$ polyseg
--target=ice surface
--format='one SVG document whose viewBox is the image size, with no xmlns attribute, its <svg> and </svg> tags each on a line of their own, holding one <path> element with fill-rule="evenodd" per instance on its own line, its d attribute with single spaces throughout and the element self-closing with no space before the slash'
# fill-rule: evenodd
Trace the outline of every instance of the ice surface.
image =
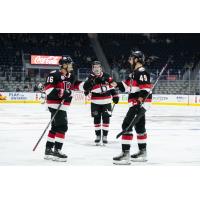
<svg viewBox="0 0 200 200">
<path fill-rule="evenodd" d="M 90 116 L 90 105 L 73 105 L 69 108 L 68 113 L 69 128 L 66 136 L 65 143 L 63 147 L 63 152 L 67 154 L 69 158 L 67 163 L 59 163 L 51 161 L 43 160 L 43 156 L 47 133 L 34 153 L 32 149 L 49 121 L 50 115 L 45 106 L 37 104 L 0 104 L 0 165 L 40 165 L 44 166 L 57 165 L 61 166 L 74 165 L 78 166 L 87 165 L 107 166 L 112 165 L 112 157 L 118 155 L 121 151 L 121 143 L 120 139 L 115 139 L 116 134 L 121 131 L 121 124 L 128 109 L 128 105 L 116 105 L 111 121 L 110 130 L 108 138 L 109 142 L 108 146 L 95 146 L 93 141 L 95 137 L 92 118 Z M 148 163 L 132 163 L 131 166 L 140 165 L 200 165 L 200 107 L 180 106 L 153 106 L 147 113 L 147 125 L 146 125 L 148 136 Z M 132 144 L 131 153 L 137 151 L 137 145 L 135 139 Z"/>
</svg>

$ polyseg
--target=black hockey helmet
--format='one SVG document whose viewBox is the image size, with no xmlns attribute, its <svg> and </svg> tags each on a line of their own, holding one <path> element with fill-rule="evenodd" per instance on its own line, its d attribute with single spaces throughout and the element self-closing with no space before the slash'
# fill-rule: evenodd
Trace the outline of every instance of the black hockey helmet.
<svg viewBox="0 0 200 200">
<path fill-rule="evenodd" d="M 92 66 L 95 65 L 100 65 L 101 67 L 101 62 L 96 60 L 92 62 Z"/>
<path fill-rule="evenodd" d="M 145 56 L 142 51 L 137 51 L 131 50 L 130 58 L 131 57 L 138 58 L 138 61 L 142 64 L 146 63 L 145 62 Z"/>
<path fill-rule="evenodd" d="M 63 66 L 61 65 L 65 64 L 73 64 L 73 62 L 72 58 L 68 55 L 64 56 L 62 56 L 62 57 L 59 61 L 59 65 Z"/>
</svg>

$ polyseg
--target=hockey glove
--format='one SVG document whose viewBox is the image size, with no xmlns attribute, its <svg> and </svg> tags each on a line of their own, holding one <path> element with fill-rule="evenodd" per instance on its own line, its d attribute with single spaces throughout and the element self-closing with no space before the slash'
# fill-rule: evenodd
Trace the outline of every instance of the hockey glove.
<svg viewBox="0 0 200 200">
<path fill-rule="evenodd" d="M 84 95 L 86 96 L 91 92 L 88 91 L 84 91 Z"/>
<path fill-rule="evenodd" d="M 141 102 L 138 100 L 134 100 L 133 105 L 133 109 L 134 109 L 136 114 L 138 114 L 141 108 Z"/>
<path fill-rule="evenodd" d="M 72 92 L 70 91 L 72 90 L 66 89 L 64 92 L 62 99 L 66 99 L 65 100 L 70 97 Z"/>
<path fill-rule="evenodd" d="M 58 97 L 62 99 L 66 99 L 65 100 L 70 96 L 71 96 L 71 90 L 66 89 L 68 90 L 60 89 L 58 93 Z"/>
<path fill-rule="evenodd" d="M 118 104 L 119 100 L 119 96 L 113 96 L 113 100 L 112 98 L 113 102 L 113 103 Z"/>
<path fill-rule="evenodd" d="M 89 90 L 91 90 L 94 85 L 95 85 L 95 80 L 94 82 L 95 76 L 96 75 L 90 74 L 87 79 L 83 87 L 86 91 Z"/>
</svg>

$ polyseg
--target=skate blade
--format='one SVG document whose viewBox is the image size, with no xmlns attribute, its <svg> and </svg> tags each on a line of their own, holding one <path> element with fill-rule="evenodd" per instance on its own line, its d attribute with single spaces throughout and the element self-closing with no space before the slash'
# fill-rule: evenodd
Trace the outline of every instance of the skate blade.
<svg viewBox="0 0 200 200">
<path fill-rule="evenodd" d="M 101 146 L 101 145 L 100 141 L 99 143 L 95 143 L 96 146 Z"/>
<path fill-rule="evenodd" d="M 67 162 L 67 158 L 58 158 L 54 157 L 52 160 L 52 161 L 59 162 Z"/>
<path fill-rule="evenodd" d="M 108 145 L 105 143 L 95 143 L 95 146 L 106 147 Z"/>
<path fill-rule="evenodd" d="M 147 158 L 131 158 L 131 161 L 134 162 L 147 162 L 148 161 Z"/>
<path fill-rule="evenodd" d="M 46 160 L 52 160 L 53 158 L 53 156 L 51 155 L 45 155 L 44 158 Z"/>
<path fill-rule="evenodd" d="M 129 161 L 113 161 L 113 164 L 118 165 L 130 165 L 132 163 Z"/>
</svg>

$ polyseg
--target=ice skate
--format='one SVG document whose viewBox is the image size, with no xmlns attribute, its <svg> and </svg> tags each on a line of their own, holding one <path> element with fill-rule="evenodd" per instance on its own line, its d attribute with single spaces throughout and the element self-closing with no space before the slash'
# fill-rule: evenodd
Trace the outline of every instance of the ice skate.
<svg viewBox="0 0 200 200">
<path fill-rule="evenodd" d="M 106 145 L 108 143 L 107 138 L 107 136 L 103 136 L 102 139 L 103 145 Z"/>
<path fill-rule="evenodd" d="M 113 157 L 113 164 L 120 165 L 130 165 L 131 164 L 130 159 L 130 155 L 129 151 L 124 151 L 126 152 L 122 152 L 119 156 Z"/>
<path fill-rule="evenodd" d="M 136 162 L 146 162 L 147 160 L 147 154 L 146 150 L 140 150 L 139 152 L 132 155 L 131 156 L 131 161 Z"/>
<path fill-rule="evenodd" d="M 46 148 L 45 150 L 45 154 L 44 159 L 48 160 L 52 160 L 53 159 L 53 155 L 54 153 L 52 149 L 53 148 Z"/>
<path fill-rule="evenodd" d="M 96 135 L 96 137 L 95 141 L 94 141 L 97 146 L 99 146 L 101 141 L 101 136 L 100 135 Z"/>
<path fill-rule="evenodd" d="M 53 155 L 53 160 L 52 158 L 53 161 L 62 162 L 66 162 L 67 160 L 67 155 L 64 154 L 60 151 L 62 150 L 55 149 Z"/>
</svg>

